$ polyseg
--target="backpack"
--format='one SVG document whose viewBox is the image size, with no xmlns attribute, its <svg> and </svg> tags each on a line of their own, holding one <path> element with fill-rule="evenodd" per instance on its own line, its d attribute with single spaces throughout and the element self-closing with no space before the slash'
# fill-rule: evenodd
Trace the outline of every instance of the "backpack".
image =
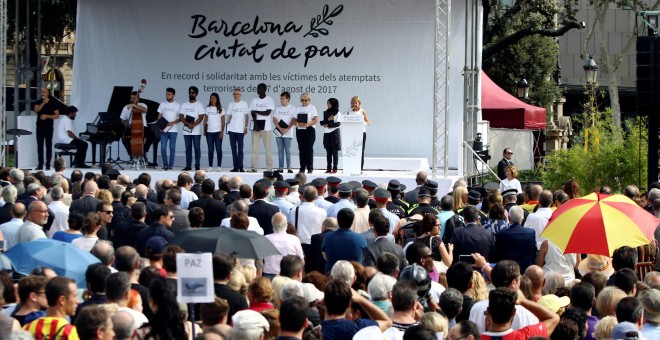
<svg viewBox="0 0 660 340">
<path fill-rule="evenodd" d="M 446 245 L 450 243 L 453 235 L 456 231 L 461 229 L 465 227 L 464 219 L 462 215 L 458 213 L 456 213 L 446 221 L 444 227 L 443 241 Z"/>
<path fill-rule="evenodd" d="M 401 226 L 396 237 L 397 242 L 401 245 L 405 245 L 416 238 L 416 234 L 419 230 L 421 226 L 421 220 L 414 220 L 409 217 L 406 218 L 407 223 Z"/>
</svg>

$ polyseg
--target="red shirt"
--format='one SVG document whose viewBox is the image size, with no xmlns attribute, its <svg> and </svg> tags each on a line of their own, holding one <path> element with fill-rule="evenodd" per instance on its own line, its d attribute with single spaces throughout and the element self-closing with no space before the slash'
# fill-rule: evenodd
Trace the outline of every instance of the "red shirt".
<svg viewBox="0 0 660 340">
<path fill-rule="evenodd" d="M 528 326 L 518 330 L 509 329 L 509 330 L 502 332 L 485 332 L 481 334 L 481 339 L 488 340 L 525 340 L 531 337 L 535 336 L 539 336 L 548 337 L 547 326 L 543 323 L 539 323 L 537 324 Z"/>
<path fill-rule="evenodd" d="M 275 309 L 273 305 L 274 304 L 272 304 L 268 302 L 254 302 L 256 303 L 252 303 L 249 309 L 257 312 L 260 313 L 266 310 L 271 310 Z"/>
</svg>

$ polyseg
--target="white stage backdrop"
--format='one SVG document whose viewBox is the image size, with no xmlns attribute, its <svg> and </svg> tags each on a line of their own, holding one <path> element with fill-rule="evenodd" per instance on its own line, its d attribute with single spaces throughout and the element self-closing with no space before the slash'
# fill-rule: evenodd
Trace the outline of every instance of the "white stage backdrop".
<svg viewBox="0 0 660 340">
<path fill-rule="evenodd" d="M 114 86 L 136 86 L 143 77 L 149 82 L 141 98 L 163 102 L 167 86 L 176 88 L 178 102 L 187 101 L 187 86 L 196 85 L 200 91 L 198 98 L 205 106 L 212 92 L 218 92 L 225 109 L 231 99 L 231 88 L 238 87 L 244 89 L 243 99 L 248 103 L 256 94 L 256 84 L 263 82 L 269 86 L 267 92 L 278 104 L 281 91 L 291 91 L 293 105 L 300 105 L 299 97 L 302 92 L 309 92 L 320 114 L 325 110 L 327 98 L 337 98 L 343 111 L 348 110 L 350 97 L 359 95 L 373 124 L 367 128 L 366 157 L 432 157 L 434 2 L 423 0 L 304 1 L 300 0 L 272 1 L 195 1 L 151 0 L 131 1 L 79 0 L 71 103 L 81 109 L 75 124 L 80 131 L 101 112 L 106 110 Z M 461 72 L 463 67 L 465 7 L 464 0 L 455 0 L 452 5 L 451 100 L 450 137 L 450 167 L 457 167 L 460 160 L 462 134 L 463 86 Z M 322 145 L 322 128 L 317 128 L 316 155 L 325 155 Z M 251 138 L 250 134 L 246 138 L 246 167 L 250 164 Z M 183 139 L 180 132 L 176 153 L 184 152 Z M 206 164 L 206 142 L 202 140 L 202 165 Z M 223 142 L 224 153 L 230 151 L 228 140 Z M 273 141 L 274 162 L 277 167 L 276 147 Z M 295 140 L 292 149 L 297 154 Z"/>
</svg>

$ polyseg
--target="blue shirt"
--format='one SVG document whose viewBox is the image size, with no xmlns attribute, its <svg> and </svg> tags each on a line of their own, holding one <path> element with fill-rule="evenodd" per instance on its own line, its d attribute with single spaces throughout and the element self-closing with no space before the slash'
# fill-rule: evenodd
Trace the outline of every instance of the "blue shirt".
<svg viewBox="0 0 660 340">
<path fill-rule="evenodd" d="M 350 320 L 343 318 L 345 319 L 331 320 L 326 320 L 321 322 L 322 338 L 325 340 L 332 340 L 336 339 L 339 340 L 352 339 L 355 334 L 362 328 L 373 326 L 378 326 L 378 324 L 375 320 L 365 319 Z"/>
<path fill-rule="evenodd" d="M 71 241 L 80 237 L 82 237 L 82 234 L 73 234 L 62 231 L 58 231 L 53 235 L 52 239 L 57 240 L 64 242 L 71 243 Z"/>
<path fill-rule="evenodd" d="M 327 212 L 327 217 L 334 217 L 336 218 L 339 211 L 344 208 L 349 208 L 352 210 L 356 209 L 357 207 L 347 199 L 339 199 L 341 200 L 334 204 L 326 210 Z"/>
<path fill-rule="evenodd" d="M 355 261 L 362 264 L 364 250 L 367 246 L 366 238 L 363 235 L 356 233 L 349 229 L 345 229 L 339 228 L 334 232 L 326 234 L 323 239 L 321 250 L 326 253 L 326 263 L 325 272 L 329 272 L 335 263 L 340 260 Z"/>
<path fill-rule="evenodd" d="M 291 219 L 289 215 L 289 211 L 293 208 L 295 207 L 295 205 L 287 200 L 283 197 L 276 197 L 271 203 L 279 207 L 280 212 L 284 214 L 287 218 L 287 221 L 291 221 Z"/>
<path fill-rule="evenodd" d="M 440 221 L 441 226 L 440 237 L 442 238 L 444 237 L 445 227 L 444 227 L 447 220 L 452 217 L 455 213 L 452 211 L 446 211 L 442 210 L 439 214 L 436 214 Z"/>
</svg>

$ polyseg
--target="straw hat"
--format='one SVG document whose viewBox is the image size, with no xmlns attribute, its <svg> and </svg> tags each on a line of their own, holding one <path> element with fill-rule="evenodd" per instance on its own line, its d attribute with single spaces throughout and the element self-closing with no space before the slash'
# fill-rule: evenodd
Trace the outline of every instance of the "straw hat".
<svg viewBox="0 0 660 340">
<path fill-rule="evenodd" d="M 615 271 L 611 263 L 611 258 L 601 255 L 590 254 L 578 264 L 578 270 L 581 275 L 585 275 L 590 272 L 598 272 L 609 278 Z"/>
</svg>

